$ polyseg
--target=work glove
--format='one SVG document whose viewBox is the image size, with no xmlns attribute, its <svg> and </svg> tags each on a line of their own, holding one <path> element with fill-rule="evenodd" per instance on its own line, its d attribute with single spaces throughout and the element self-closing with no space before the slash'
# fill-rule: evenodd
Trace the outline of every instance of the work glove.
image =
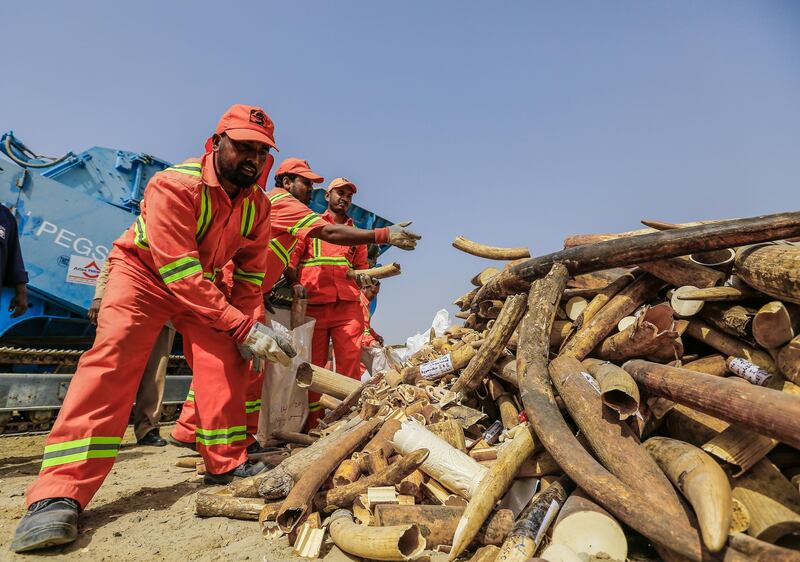
<svg viewBox="0 0 800 562">
<path fill-rule="evenodd" d="M 277 362 L 287 367 L 291 362 L 291 358 L 297 354 L 292 344 L 287 336 L 272 329 L 257 321 L 251 329 L 243 343 L 239 344 L 239 351 L 243 358 L 253 361 L 253 368 L 260 371 L 265 367 L 264 361 Z"/>
<path fill-rule="evenodd" d="M 415 249 L 417 241 L 421 239 L 421 236 L 406 228 L 411 224 L 411 221 L 398 223 L 388 227 L 389 232 L 388 243 L 393 246 L 406 250 L 411 250 Z"/>
<path fill-rule="evenodd" d="M 363 288 L 371 286 L 375 284 L 375 280 L 367 274 L 361 273 L 353 275 L 354 280 L 359 288 Z"/>
</svg>

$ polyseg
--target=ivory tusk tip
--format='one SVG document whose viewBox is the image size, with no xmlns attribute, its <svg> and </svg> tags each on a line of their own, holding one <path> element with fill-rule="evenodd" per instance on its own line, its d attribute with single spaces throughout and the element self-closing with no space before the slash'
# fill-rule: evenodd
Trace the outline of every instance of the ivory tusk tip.
<svg viewBox="0 0 800 562">
<path fill-rule="evenodd" d="M 463 516 L 462 516 L 456 528 L 454 535 L 450 552 L 448 559 L 449 562 L 456 560 L 461 553 L 466 547 L 464 543 L 464 536 L 465 530 L 469 523 L 469 519 Z"/>
<path fill-rule="evenodd" d="M 726 529 L 724 533 L 719 531 L 719 529 L 710 529 L 704 528 L 701 524 L 701 533 L 703 542 L 711 552 L 719 552 L 726 544 L 728 537 L 728 530 Z"/>
</svg>

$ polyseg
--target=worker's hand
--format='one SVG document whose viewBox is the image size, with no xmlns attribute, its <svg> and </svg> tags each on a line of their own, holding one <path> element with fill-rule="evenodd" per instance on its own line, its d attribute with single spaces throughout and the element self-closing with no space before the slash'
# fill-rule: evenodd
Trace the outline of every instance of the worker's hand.
<svg viewBox="0 0 800 562">
<path fill-rule="evenodd" d="M 300 283 L 294 283 L 292 286 L 292 294 L 293 298 L 298 300 L 303 299 L 307 299 L 307 291 L 305 287 Z"/>
<path fill-rule="evenodd" d="M 11 300 L 8 308 L 12 318 L 16 318 L 24 314 L 28 310 L 29 306 L 27 296 L 27 289 L 24 284 L 20 286 L 17 286 L 15 295 Z"/>
<path fill-rule="evenodd" d="M 97 326 L 100 308 L 102 300 L 101 298 L 97 298 L 92 301 L 87 313 L 87 316 L 91 324 Z"/>
<path fill-rule="evenodd" d="M 275 314 L 275 310 L 271 302 L 271 293 L 269 294 L 265 294 L 263 297 L 263 303 L 266 311 L 273 315 Z"/>
<path fill-rule="evenodd" d="M 404 250 L 411 250 L 415 249 L 417 241 L 421 239 L 421 236 L 405 228 L 410 225 L 411 221 L 406 222 L 401 222 L 388 227 L 389 231 L 389 237 L 388 242 L 389 244 Z"/>
<path fill-rule="evenodd" d="M 251 359 L 255 363 L 257 359 L 273 362 L 278 362 L 287 367 L 291 362 L 291 358 L 296 356 L 296 352 L 288 337 L 284 334 L 271 329 L 257 321 L 250 331 L 246 339 L 239 347 L 241 355 L 246 359 Z"/>
<path fill-rule="evenodd" d="M 359 288 L 363 288 L 371 286 L 375 284 L 375 280 L 368 275 L 363 273 L 359 273 L 354 276 L 354 280 Z"/>
<path fill-rule="evenodd" d="M 381 347 L 384 346 L 384 339 L 383 337 L 379 335 L 374 335 L 375 339 L 377 340 Z"/>
</svg>

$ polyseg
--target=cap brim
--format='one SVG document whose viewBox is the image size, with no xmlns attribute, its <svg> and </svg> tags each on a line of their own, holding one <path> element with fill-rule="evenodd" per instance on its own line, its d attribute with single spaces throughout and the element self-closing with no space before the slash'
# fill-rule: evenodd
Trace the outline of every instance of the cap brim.
<svg viewBox="0 0 800 562">
<path fill-rule="evenodd" d="M 226 135 L 236 141 L 252 141 L 266 144 L 276 150 L 278 150 L 274 140 L 265 134 L 254 130 L 241 128 L 242 129 L 229 129 L 224 132 Z"/>
<path fill-rule="evenodd" d="M 343 184 L 333 185 L 329 186 L 326 188 L 326 192 L 328 192 L 333 189 L 336 189 L 348 187 L 352 190 L 353 194 L 357 193 L 357 189 L 355 185 L 352 183 L 345 183 Z"/>
<path fill-rule="evenodd" d="M 309 170 L 310 171 L 298 172 L 296 174 L 311 181 L 314 183 L 320 183 L 324 182 L 324 177 L 315 174 Z"/>
</svg>

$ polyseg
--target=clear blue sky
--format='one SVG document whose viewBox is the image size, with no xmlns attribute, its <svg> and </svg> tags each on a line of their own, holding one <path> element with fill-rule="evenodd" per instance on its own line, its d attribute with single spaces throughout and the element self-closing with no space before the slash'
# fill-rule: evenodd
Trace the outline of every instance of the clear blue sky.
<svg viewBox="0 0 800 562">
<path fill-rule="evenodd" d="M 402 262 L 404 276 L 386 281 L 375 325 L 389 340 L 398 341 L 426 326 L 434 312 L 468 289 L 468 279 L 488 263 L 453 250 L 449 244 L 457 234 L 495 245 L 529 245 L 535 255 L 557 250 L 566 234 L 634 229 L 642 217 L 673 221 L 744 216 L 797 209 L 800 168 L 800 3 L 791 1 L 747 2 L 375 2 L 74 2 L 7 2 L 3 8 L 3 58 L 0 67 L 0 130 L 12 129 L 38 152 L 56 154 L 98 145 L 151 153 L 175 161 L 198 153 L 221 112 L 234 101 L 263 105 L 276 122 L 280 156 L 302 156 L 328 178 L 345 175 L 360 185 L 356 202 L 394 220 L 412 219 L 424 238 L 414 254 L 393 250 L 385 257 Z"/>
</svg>

